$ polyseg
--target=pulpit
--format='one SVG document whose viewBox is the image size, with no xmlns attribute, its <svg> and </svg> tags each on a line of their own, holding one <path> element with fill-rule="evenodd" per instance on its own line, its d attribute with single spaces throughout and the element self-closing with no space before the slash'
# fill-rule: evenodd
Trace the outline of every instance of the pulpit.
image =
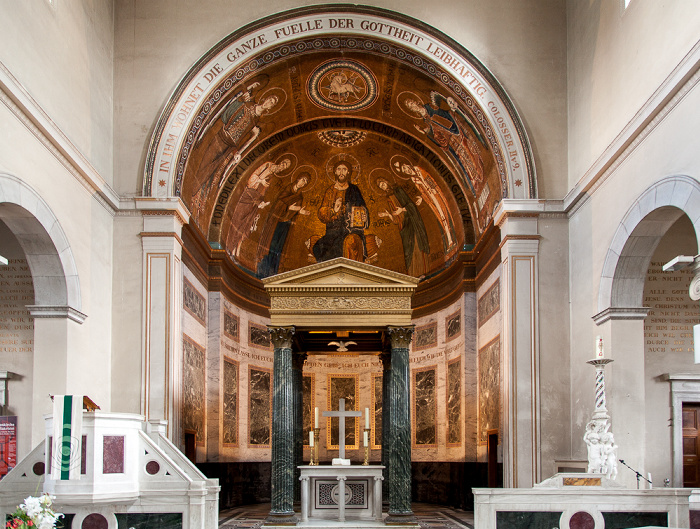
<svg viewBox="0 0 700 529">
<path fill-rule="evenodd" d="M 382 521 L 382 483 L 384 466 L 378 465 L 320 465 L 318 466 L 300 466 L 301 476 L 301 521 L 305 522 L 312 518 L 330 519 L 334 518 L 343 523 L 347 517 Z"/>
</svg>

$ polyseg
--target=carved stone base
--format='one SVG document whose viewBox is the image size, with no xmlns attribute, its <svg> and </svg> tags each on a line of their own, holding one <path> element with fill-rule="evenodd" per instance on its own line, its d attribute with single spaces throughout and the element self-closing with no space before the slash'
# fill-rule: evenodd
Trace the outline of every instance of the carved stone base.
<svg viewBox="0 0 700 529">
<path fill-rule="evenodd" d="M 299 519 L 295 513 L 286 514 L 282 514 L 270 513 L 263 524 L 263 526 L 296 526 L 299 521 Z"/>
<path fill-rule="evenodd" d="M 385 525 L 401 525 L 414 526 L 419 527 L 417 519 L 411 510 L 410 512 L 404 513 L 399 513 L 389 512 L 387 517 L 384 519 Z"/>
</svg>

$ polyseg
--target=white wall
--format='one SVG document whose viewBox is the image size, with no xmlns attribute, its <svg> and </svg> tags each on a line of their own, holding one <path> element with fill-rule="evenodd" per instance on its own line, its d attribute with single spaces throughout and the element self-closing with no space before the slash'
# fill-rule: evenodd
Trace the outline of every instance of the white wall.
<svg viewBox="0 0 700 529">
<path fill-rule="evenodd" d="M 632 0 L 625 11 L 622 0 L 569 0 L 567 4 L 568 20 L 568 91 L 569 187 L 577 182 L 695 45 L 700 42 L 700 10 L 694 1 L 680 1 Z"/>
<path fill-rule="evenodd" d="M 53 4 L 46 0 L 19 1 L 5 0 L 0 3 L 0 62 L 24 88 L 109 184 L 112 180 L 113 78 L 113 6 L 111 0 L 54 0 Z"/>
</svg>

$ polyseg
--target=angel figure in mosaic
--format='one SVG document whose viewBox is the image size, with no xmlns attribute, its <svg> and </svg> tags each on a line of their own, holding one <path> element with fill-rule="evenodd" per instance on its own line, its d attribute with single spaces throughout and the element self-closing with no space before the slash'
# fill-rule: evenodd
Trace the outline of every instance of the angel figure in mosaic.
<svg viewBox="0 0 700 529">
<path fill-rule="evenodd" d="M 482 136 L 454 99 L 450 97 L 445 97 L 434 91 L 430 94 L 432 104 L 423 104 L 417 99 L 410 97 L 405 98 L 404 105 L 413 116 L 418 117 L 423 120 L 423 126 L 415 125 L 416 129 L 445 151 L 458 167 L 472 193 L 476 196 L 483 183 L 484 175 L 484 166 L 477 141 L 484 143 Z M 443 102 L 450 110 L 443 108 Z"/>
<path fill-rule="evenodd" d="M 273 88 L 264 93 L 257 102 L 253 95 L 261 83 L 253 82 L 244 90 L 239 91 L 211 120 L 200 136 L 199 142 L 203 142 L 210 127 L 221 121 L 222 126 L 209 140 L 199 165 L 195 173 L 198 179 L 203 179 L 202 183 L 193 198 L 193 210 L 200 211 L 214 185 L 221 187 L 227 175 L 240 161 L 249 148 L 261 133 L 259 122 L 263 116 L 273 113 L 282 106 L 287 95 L 282 89 Z"/>
</svg>

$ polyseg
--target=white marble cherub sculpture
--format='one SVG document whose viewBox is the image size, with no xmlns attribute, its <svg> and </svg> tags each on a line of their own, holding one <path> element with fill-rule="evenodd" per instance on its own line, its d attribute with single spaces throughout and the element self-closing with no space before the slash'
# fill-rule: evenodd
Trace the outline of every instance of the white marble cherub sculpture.
<svg viewBox="0 0 700 529">
<path fill-rule="evenodd" d="M 618 446 L 614 443 L 614 435 L 610 432 L 606 432 L 601 439 L 602 445 L 603 467 L 604 468 L 603 472 L 607 475 L 608 479 L 616 480 L 617 472 L 617 450 Z"/>
</svg>

